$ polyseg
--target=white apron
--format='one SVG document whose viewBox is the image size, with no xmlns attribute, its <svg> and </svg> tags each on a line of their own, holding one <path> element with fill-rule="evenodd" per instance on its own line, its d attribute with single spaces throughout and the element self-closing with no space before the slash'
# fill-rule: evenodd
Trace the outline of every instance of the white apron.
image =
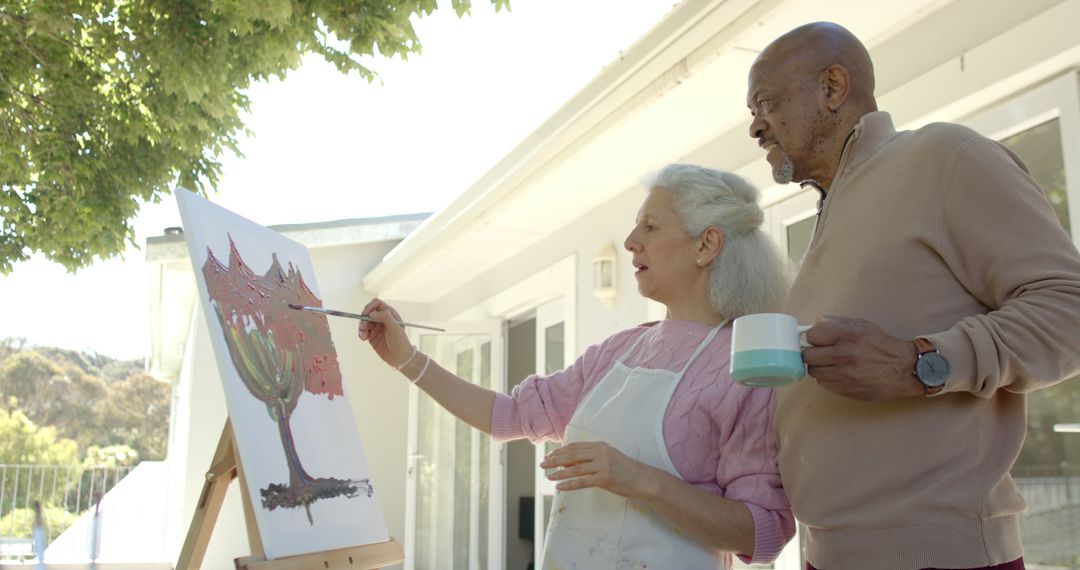
<svg viewBox="0 0 1080 570">
<path fill-rule="evenodd" d="M 555 493 L 542 562 L 544 570 L 714 569 L 726 568 L 729 556 L 719 555 L 680 531 L 643 502 L 628 499 L 598 488 Z M 663 420 L 671 397 L 686 371 L 727 321 L 711 331 L 679 372 L 642 368 L 630 368 L 622 363 L 639 344 L 644 334 L 616 361 L 613 367 L 578 406 L 564 433 L 564 444 L 583 441 L 604 441 L 630 458 L 667 471 L 681 479 L 669 456 L 663 437 Z"/>
</svg>

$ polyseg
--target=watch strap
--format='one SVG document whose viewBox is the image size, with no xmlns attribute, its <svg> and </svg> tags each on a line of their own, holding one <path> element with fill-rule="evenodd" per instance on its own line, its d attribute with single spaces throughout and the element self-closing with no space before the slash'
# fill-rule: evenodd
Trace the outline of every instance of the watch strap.
<svg viewBox="0 0 1080 570">
<path fill-rule="evenodd" d="M 933 343 L 927 339 L 919 337 L 913 340 L 918 355 L 924 354 L 930 352 L 936 352 L 937 350 Z"/>
</svg>

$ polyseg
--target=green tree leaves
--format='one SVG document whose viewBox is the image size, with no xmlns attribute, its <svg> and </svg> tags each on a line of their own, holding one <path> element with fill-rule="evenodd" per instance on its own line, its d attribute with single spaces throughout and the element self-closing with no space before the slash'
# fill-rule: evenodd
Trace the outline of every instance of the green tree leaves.
<svg viewBox="0 0 1080 570">
<path fill-rule="evenodd" d="M 33 422 L 20 410 L 7 411 L 0 408 L 0 464 L 31 464 L 74 465 L 78 463 L 76 443 L 72 440 L 58 438 L 55 428 L 38 426 Z"/>
<path fill-rule="evenodd" d="M 438 7 L 435 0 L 261 0 L 167 0 L 144 2 L 58 0 L 52 1 L 0 0 L 0 177 L 0 273 L 10 273 L 14 263 L 37 251 L 73 271 L 97 259 L 115 256 L 135 239 L 131 223 L 142 201 L 156 202 L 176 185 L 202 192 L 217 185 L 221 172 L 220 156 L 227 150 L 237 153 L 237 137 L 243 128 L 240 116 L 251 104 L 243 92 L 253 80 L 284 76 L 307 53 L 319 53 L 343 72 L 356 72 L 370 80 L 375 75 L 360 58 L 376 55 L 406 57 L 421 47 L 409 18 L 429 14 Z M 451 5 L 460 16 L 468 12 L 470 0 L 452 0 Z M 508 0 L 491 0 L 498 10 L 508 6 Z"/>
</svg>

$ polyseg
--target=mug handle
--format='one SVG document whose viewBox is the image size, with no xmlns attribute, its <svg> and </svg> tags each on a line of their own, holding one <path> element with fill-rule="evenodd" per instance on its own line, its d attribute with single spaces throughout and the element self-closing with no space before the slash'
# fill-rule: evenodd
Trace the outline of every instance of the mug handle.
<svg viewBox="0 0 1080 570">
<path fill-rule="evenodd" d="M 805 333 L 815 325 L 797 325 L 798 336 L 799 342 L 801 347 L 806 348 L 813 346 L 805 339 Z"/>
</svg>

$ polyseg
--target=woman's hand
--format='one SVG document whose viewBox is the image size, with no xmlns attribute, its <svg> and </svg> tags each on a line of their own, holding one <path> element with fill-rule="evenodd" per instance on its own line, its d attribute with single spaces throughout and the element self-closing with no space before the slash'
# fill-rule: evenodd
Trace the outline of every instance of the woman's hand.
<svg viewBox="0 0 1080 570">
<path fill-rule="evenodd" d="M 637 497 L 644 493 L 652 468 L 645 464 L 630 458 L 605 442 L 575 442 L 557 449 L 548 454 L 540 464 L 540 468 L 563 468 L 548 475 L 549 480 L 562 481 L 555 486 L 559 491 L 568 491 L 594 487 L 600 488 L 624 497 Z"/>
<path fill-rule="evenodd" d="M 392 307 L 379 299 L 375 298 L 366 305 L 362 312 L 368 316 L 370 320 L 360 321 L 358 333 L 360 339 L 368 342 L 383 361 L 396 368 L 402 366 L 413 354 L 413 347 L 399 322 L 401 318 L 397 311 Z"/>
</svg>

